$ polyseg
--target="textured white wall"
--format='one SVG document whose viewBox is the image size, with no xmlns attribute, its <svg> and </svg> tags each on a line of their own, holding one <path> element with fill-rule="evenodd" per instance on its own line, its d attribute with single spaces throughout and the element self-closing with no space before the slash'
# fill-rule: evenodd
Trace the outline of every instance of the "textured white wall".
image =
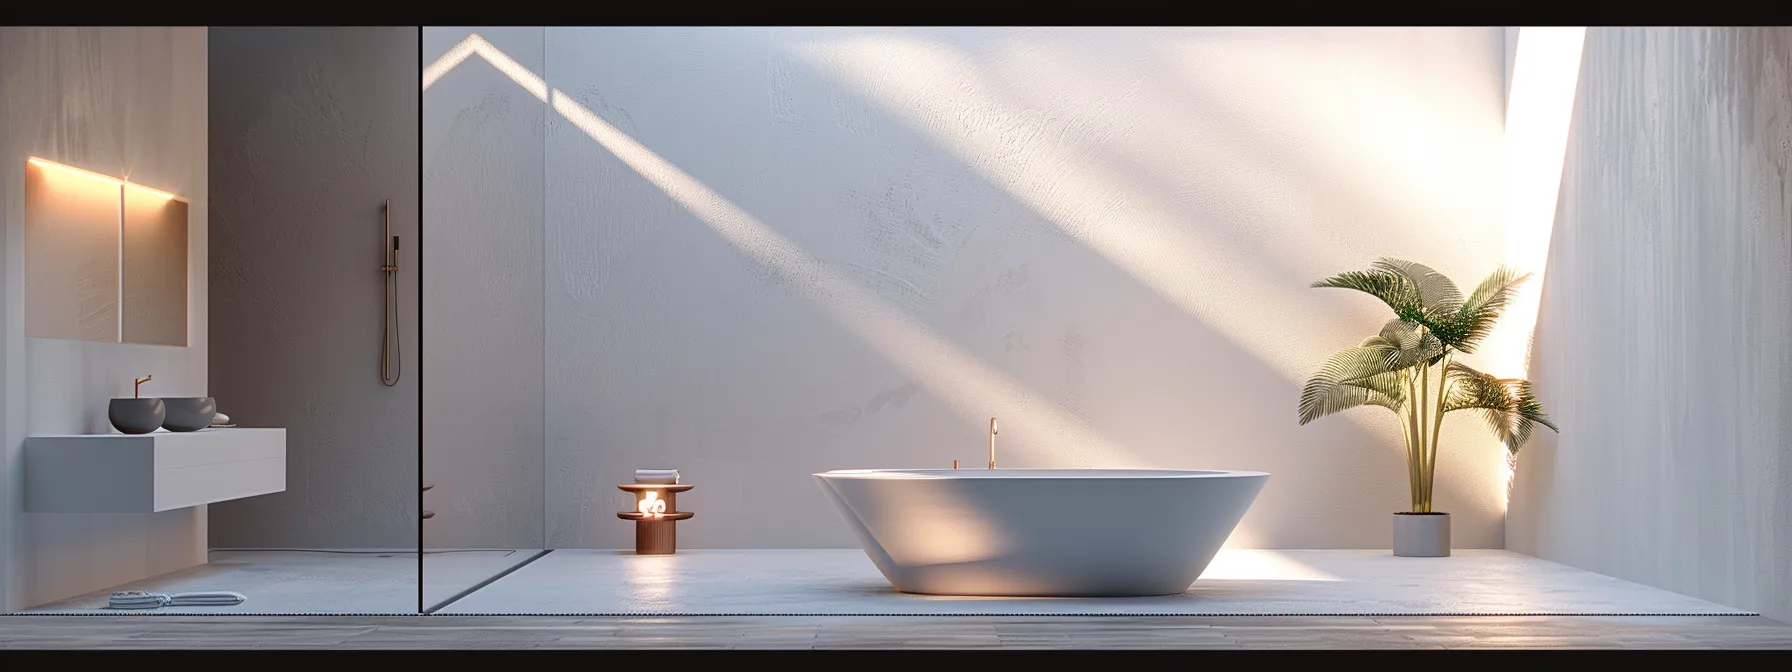
<svg viewBox="0 0 1792 672">
<path fill-rule="evenodd" d="M 110 432 L 106 411 L 109 398 L 130 395 L 134 377 L 155 376 L 143 392 L 159 396 L 204 396 L 207 392 L 207 33 L 205 28 L 0 28 L 0 219 L 5 228 L 4 355 L 0 369 L 4 377 L 4 443 L 0 445 L 0 574 L 0 608 L 17 609 L 205 562 L 207 510 L 205 506 L 145 515 L 22 514 L 22 440 L 32 434 Z M 23 326 L 23 177 L 26 156 L 36 156 L 153 186 L 189 199 L 188 348 L 25 338 Z"/>
<path fill-rule="evenodd" d="M 243 425 L 288 428 L 287 491 L 212 506 L 213 547 L 414 548 L 418 539 L 418 179 L 417 30 L 413 27 L 298 28 L 219 28 L 211 31 L 212 280 L 213 298 L 211 386 L 221 410 Z M 391 388 L 380 381 L 385 199 L 391 199 L 391 232 L 401 238 L 399 257 L 402 380 Z"/>
<path fill-rule="evenodd" d="M 423 320 L 429 347 L 423 365 L 429 388 L 423 398 L 425 479 L 435 487 L 424 496 L 426 507 L 437 514 L 423 526 L 427 548 L 543 548 L 543 240 L 543 177 L 546 106 L 499 71 L 482 63 L 459 69 L 450 85 L 432 87 L 425 92 L 424 145 L 425 286 Z M 537 74 L 543 70 L 543 27 L 483 27 L 475 32 Z M 468 29 L 428 28 L 423 33 L 424 52 L 431 61 L 476 31 Z"/>
<path fill-rule="evenodd" d="M 1792 621 L 1792 174 L 1792 29 L 1591 29 L 1587 41 L 1531 369 L 1539 394 L 1564 427 L 1560 437 L 1547 435 L 1519 457 L 1508 523 L 1509 548 Z"/>
<path fill-rule="evenodd" d="M 548 547 L 619 547 L 631 543 L 614 486 L 637 468 L 672 466 L 698 487 L 680 501 L 700 515 L 681 526 L 681 544 L 693 547 L 852 546 L 808 475 L 829 468 L 981 466 L 989 415 L 1002 418 L 1002 466 L 1145 466 L 1268 470 L 1275 475 L 1230 543 L 1266 547 L 1387 547 L 1390 514 L 1408 503 L 1396 420 L 1368 409 L 1298 428 L 1294 412 L 1299 385 L 1327 354 L 1377 330 L 1387 312 L 1369 297 L 1307 288 L 1309 281 L 1391 254 L 1428 263 L 1471 284 L 1502 258 L 1500 170 L 1505 32 L 1489 29 L 680 29 L 546 28 L 539 69 L 526 35 L 490 39 L 545 84 L 546 104 L 501 73 L 475 55 L 425 92 L 425 127 L 456 120 L 442 146 L 486 147 L 525 137 L 533 106 L 548 105 L 542 176 L 545 537 Z M 1503 546 L 1503 451 L 1469 419 L 1455 421 L 1438 473 L 1440 507 L 1455 513 L 1458 547 Z M 501 175 L 488 199 L 522 204 L 535 187 L 531 155 L 462 150 L 459 167 L 432 156 L 425 193 Z M 529 449 L 534 429 L 519 424 L 504 437 L 478 433 L 487 457 L 426 464 L 433 480 L 491 478 L 491 462 Z M 528 338 L 522 326 L 494 319 L 493 336 L 438 336 L 437 320 L 476 326 L 508 297 L 532 298 L 525 286 L 444 317 L 432 277 L 428 358 L 445 339 Z M 430 212 L 431 247 L 490 248 L 492 231 Z M 508 384 L 425 417 L 532 411 Z M 532 252 L 505 247 L 469 258 L 482 275 L 521 273 Z M 523 241 L 535 224 L 524 210 L 496 225 Z M 430 40 L 423 58 L 432 63 L 468 31 Z M 506 475 L 502 492 L 529 493 L 529 475 Z M 525 340 L 504 351 L 519 360 L 533 354 Z M 452 382 L 432 375 L 430 395 Z"/>
</svg>

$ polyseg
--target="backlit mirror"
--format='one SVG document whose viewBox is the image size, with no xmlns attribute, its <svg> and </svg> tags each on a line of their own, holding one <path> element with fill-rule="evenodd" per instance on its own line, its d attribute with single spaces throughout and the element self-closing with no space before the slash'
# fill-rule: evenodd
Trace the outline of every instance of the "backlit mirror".
<svg viewBox="0 0 1792 672">
<path fill-rule="evenodd" d="M 26 164 L 25 207 L 26 333 L 28 337 L 187 346 L 187 231 L 188 203 L 177 196 L 105 175 L 32 157 Z"/>
</svg>

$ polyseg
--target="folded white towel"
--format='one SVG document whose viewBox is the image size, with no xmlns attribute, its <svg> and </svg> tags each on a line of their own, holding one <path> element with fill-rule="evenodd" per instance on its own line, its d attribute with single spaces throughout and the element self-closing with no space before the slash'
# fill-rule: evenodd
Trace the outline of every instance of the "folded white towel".
<svg viewBox="0 0 1792 672">
<path fill-rule="evenodd" d="M 210 591 L 208 592 L 180 593 L 170 596 L 169 606 L 233 606 L 245 602 L 247 597 L 239 593 L 228 591 Z"/>
<path fill-rule="evenodd" d="M 678 484 L 679 475 L 676 469 L 664 469 L 662 470 L 635 470 L 635 483 L 640 484 Z"/>
<path fill-rule="evenodd" d="M 115 591 L 110 595 L 108 609 L 153 609 L 160 608 L 169 602 L 171 596 L 164 594 L 155 594 L 142 591 Z"/>
</svg>

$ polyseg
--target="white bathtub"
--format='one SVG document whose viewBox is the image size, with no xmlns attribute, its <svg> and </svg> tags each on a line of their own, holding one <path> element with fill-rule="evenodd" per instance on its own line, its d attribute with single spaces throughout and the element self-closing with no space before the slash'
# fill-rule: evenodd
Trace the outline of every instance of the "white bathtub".
<svg viewBox="0 0 1792 672">
<path fill-rule="evenodd" d="M 1230 471 L 1067 469 L 845 470 L 814 474 L 816 481 L 881 572 L 899 592 L 975 596 L 1139 596 L 1183 593 L 1205 569 L 1267 482 L 1268 473 Z"/>
</svg>

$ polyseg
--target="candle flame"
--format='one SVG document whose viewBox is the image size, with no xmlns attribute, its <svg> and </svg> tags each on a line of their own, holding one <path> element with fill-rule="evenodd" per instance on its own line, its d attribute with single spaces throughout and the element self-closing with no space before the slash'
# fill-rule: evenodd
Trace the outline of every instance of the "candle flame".
<svg viewBox="0 0 1792 672">
<path fill-rule="evenodd" d="M 638 502 L 637 508 L 639 513 L 654 517 L 660 517 L 666 512 L 666 504 L 665 500 L 659 499 L 656 491 L 649 490 L 645 492 L 645 497 Z"/>
</svg>

